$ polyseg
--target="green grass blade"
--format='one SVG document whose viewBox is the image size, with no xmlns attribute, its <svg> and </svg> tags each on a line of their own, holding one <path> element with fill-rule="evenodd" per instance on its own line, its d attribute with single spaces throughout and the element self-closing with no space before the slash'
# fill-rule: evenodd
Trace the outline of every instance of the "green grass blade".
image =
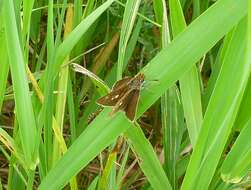
<svg viewBox="0 0 251 190">
<path fill-rule="evenodd" d="M 114 166 L 115 168 L 115 164 L 117 157 L 117 153 L 115 152 L 111 152 L 108 157 L 106 162 L 104 170 L 102 171 L 102 175 L 101 175 L 98 187 L 99 190 L 103 190 L 108 189 L 108 186 L 112 184 L 109 183 L 109 175 L 110 177 L 113 169 Z"/>
<path fill-rule="evenodd" d="M 246 45 L 246 19 L 243 19 L 235 29 L 231 43 L 229 45 L 228 50 L 223 60 L 223 65 L 216 83 L 216 85 L 206 111 L 202 126 L 202 129 L 191 157 L 182 186 L 182 190 L 188 190 L 192 189 L 196 190 L 203 189 L 207 189 L 213 176 L 228 137 L 230 133 L 242 98 L 249 74 L 249 64 L 245 61 Z M 232 76 L 234 73 L 235 81 L 229 80 L 229 76 Z M 225 105 L 222 105 L 223 101 Z"/>
<path fill-rule="evenodd" d="M 236 124 L 237 127 L 245 126 L 243 125 L 251 118 L 251 114 L 249 110 L 251 103 L 250 96 L 251 98 L 251 77 L 250 75 L 249 80 L 245 93 L 242 101 L 238 115 L 238 117 L 235 124 Z M 248 40 L 247 45 L 247 62 L 248 60 L 250 65 L 251 63 L 251 42 L 251 3 L 249 0 L 248 5 L 248 19 L 247 26 L 248 24 L 247 31 L 247 35 L 248 33 L 247 40 Z"/>
<path fill-rule="evenodd" d="M 175 84 L 169 88 L 161 97 L 161 117 L 163 133 L 164 157 L 164 167 L 168 177 L 173 189 L 177 189 L 178 185 L 176 170 L 176 166 L 180 150 L 179 149 L 184 127 L 183 122 L 184 124 L 184 117 L 180 100 L 179 99 L 179 93 Z M 162 47 L 167 48 L 171 40 L 170 38 L 169 27 L 167 16 L 166 3 L 162 0 L 163 16 L 162 23 Z"/>
<path fill-rule="evenodd" d="M 98 183 L 99 177 L 98 175 L 97 177 L 95 177 L 93 181 L 91 183 L 88 188 L 88 190 L 96 190 L 96 187 Z"/>
<path fill-rule="evenodd" d="M 31 21 L 32 7 L 33 9 L 34 0 L 23 0 L 23 21 L 22 30 L 23 28 L 22 35 L 22 42 L 24 46 L 25 56 L 24 55 L 25 60 L 28 60 L 29 43 L 29 41 Z"/>
<path fill-rule="evenodd" d="M 131 127 L 127 130 L 125 134 L 128 138 L 129 139 L 129 143 L 132 147 L 135 153 L 138 155 L 139 159 L 139 164 L 141 168 L 151 185 L 152 185 L 153 189 L 160 190 L 162 189 L 171 190 L 172 188 L 158 159 L 150 143 L 146 138 L 141 128 L 137 125 Z"/>
<path fill-rule="evenodd" d="M 183 107 L 187 126 L 190 138 L 192 145 L 196 145 L 195 144 L 202 122 L 202 108 L 201 103 L 200 84 L 198 76 L 198 73 L 196 65 L 193 65 L 191 69 L 184 74 L 179 81 L 182 100 Z M 170 0 L 169 3 L 170 11 L 170 15 L 172 30 L 173 38 L 174 38 L 186 28 L 186 25 L 185 20 L 179 0 Z"/>
<path fill-rule="evenodd" d="M 179 92 L 176 85 L 170 87 L 168 91 L 165 93 L 166 97 L 162 95 L 161 104 L 162 102 L 161 108 L 162 114 L 161 112 L 164 121 L 162 121 L 163 131 L 164 156 L 165 160 L 165 164 L 164 166 L 170 182 L 172 185 L 173 189 L 178 189 L 177 162 L 179 157 L 180 149 L 180 145 L 183 133 L 185 128 L 184 123 L 184 117 L 181 103 L 180 99 Z M 166 101 L 163 103 L 164 99 Z"/>
<path fill-rule="evenodd" d="M 153 0 L 153 7 L 155 15 L 155 20 L 156 18 L 157 23 L 162 24 L 163 16 L 163 4 L 162 0 Z"/>
<path fill-rule="evenodd" d="M 231 150 L 228 154 L 222 165 L 221 172 L 221 176 L 223 180 L 227 183 L 237 183 L 241 181 L 243 177 L 247 175 L 249 171 L 251 166 L 251 162 L 250 158 L 251 154 L 251 143 L 249 140 L 251 133 L 251 120 L 249 120 L 244 127 Z"/>
<path fill-rule="evenodd" d="M 53 62 L 55 49 L 54 40 L 53 18 L 54 17 L 53 10 L 53 2 L 54 1 L 50 0 L 48 2 L 48 8 L 47 29 L 47 37 L 46 41 L 47 45 L 47 61 L 46 70 L 43 76 L 44 77 L 44 82 L 41 78 L 40 82 L 44 88 L 44 102 L 41 109 L 41 117 L 40 115 L 41 120 L 38 122 L 41 126 L 41 129 L 43 125 L 44 127 L 44 136 L 43 134 L 44 142 L 44 146 L 46 165 L 46 171 L 47 169 L 48 171 L 52 164 L 51 162 L 52 158 L 52 146 L 52 126 L 53 102 L 53 93 L 52 95 L 54 83 L 52 74 L 53 68 Z M 51 82 L 47 83 L 45 81 L 49 81 Z"/>
<path fill-rule="evenodd" d="M 67 101 L 69 116 L 70 123 L 71 145 L 74 142 L 77 136 L 76 127 L 76 118 L 75 109 L 73 93 L 72 82 L 70 78 L 70 77 L 68 78 L 67 93 L 68 91 L 67 96 Z"/>
<path fill-rule="evenodd" d="M 62 29 L 64 21 L 65 14 L 67 5 L 67 0 L 63 0 L 62 5 L 63 6 L 61 10 L 61 12 L 59 12 L 58 19 L 57 27 L 56 31 L 55 44 L 56 48 L 58 45 L 59 43 L 60 45 L 61 39 Z M 69 7 L 72 7 L 71 3 Z M 64 32 L 65 34 L 65 31 Z"/>
<path fill-rule="evenodd" d="M 0 79 L 0 112 L 1 114 L 1 110 L 4 98 L 5 91 L 7 80 L 8 75 L 9 71 L 8 54 L 6 46 L 6 40 L 5 33 L 3 32 L 1 33 L 0 34 L 0 52 L 1 62 Z M 4 31 L 3 20 L 3 13 L 0 9 L 0 31 Z"/>
<path fill-rule="evenodd" d="M 131 35 L 132 30 L 133 28 L 137 13 L 141 0 L 128 0 L 126 3 L 121 30 L 119 45 L 119 50 L 117 68 L 117 78 L 118 80 L 122 78 L 122 76 L 124 65 L 127 44 Z"/>
<path fill-rule="evenodd" d="M 125 152 L 124 154 L 120 168 L 118 172 L 117 178 L 116 182 L 117 180 L 117 189 L 120 189 L 122 185 L 122 181 L 123 183 L 122 178 L 123 176 L 122 175 L 124 174 L 126 166 L 126 164 L 129 158 L 129 151 L 130 151 L 129 147 L 128 147 Z"/>
<path fill-rule="evenodd" d="M 212 93 L 214 89 L 215 85 L 216 82 L 222 66 L 223 58 L 224 57 L 226 53 L 230 42 L 231 42 L 232 36 L 232 32 L 229 32 L 225 37 L 217 56 L 217 57 L 214 63 L 212 68 L 212 72 L 209 79 L 208 84 L 203 94 L 203 110 L 205 111 L 209 101 Z"/>
<path fill-rule="evenodd" d="M 29 93 L 29 89 L 27 77 L 26 75 L 24 59 L 19 41 L 18 33 L 15 18 L 14 8 L 13 1 L 4 1 L 4 17 L 6 41 L 8 51 L 9 59 L 10 66 L 15 98 L 16 108 L 16 112 L 19 125 L 19 132 L 26 163 L 28 168 L 35 169 L 38 159 L 37 154 L 38 154 L 37 150 L 38 146 L 38 137 L 36 129 L 36 124 L 34 116 L 33 109 Z"/>
<path fill-rule="evenodd" d="M 192 0 L 193 4 L 193 19 L 199 16 L 200 14 L 201 4 L 200 6 L 201 2 L 200 0 Z"/>
<path fill-rule="evenodd" d="M 241 130 L 245 125 L 245 124 L 251 117 L 250 106 L 251 108 L 251 98 L 250 100 L 251 94 L 251 77 L 249 77 L 249 80 L 247 85 L 245 91 L 240 107 L 238 113 L 235 123 L 234 127 L 235 126 L 237 130 Z"/>
</svg>

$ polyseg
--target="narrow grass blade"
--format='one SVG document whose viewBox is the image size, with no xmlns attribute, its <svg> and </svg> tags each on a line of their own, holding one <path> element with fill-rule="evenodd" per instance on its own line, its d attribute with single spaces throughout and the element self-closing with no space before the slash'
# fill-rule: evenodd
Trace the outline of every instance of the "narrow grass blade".
<svg viewBox="0 0 251 190">
<path fill-rule="evenodd" d="M 96 190 L 97 189 L 98 179 L 99 181 L 99 176 L 98 176 L 96 177 L 95 177 L 93 181 L 91 183 L 88 188 L 88 190 Z"/>
<path fill-rule="evenodd" d="M 179 97 L 179 93 L 177 89 L 176 84 L 172 85 L 161 97 L 161 117 L 163 133 L 164 157 L 164 167 L 168 177 L 173 189 L 177 189 L 178 187 L 176 170 L 176 166 L 180 150 L 179 151 L 180 146 L 181 138 L 183 134 L 184 125 L 184 118 L 181 103 Z M 166 3 L 162 0 L 162 10 L 163 14 L 162 23 L 162 32 L 161 40 L 163 48 L 167 48 L 171 40 L 170 38 L 169 27 L 167 16 Z"/>
<path fill-rule="evenodd" d="M 109 185 L 109 176 L 111 175 L 113 167 L 114 167 L 117 157 L 117 153 L 115 152 L 111 152 L 109 155 L 107 160 L 106 163 L 105 167 L 102 173 L 102 175 L 99 182 L 98 188 L 99 190 L 108 189 Z"/>
<path fill-rule="evenodd" d="M 75 140 L 77 136 L 76 127 L 76 117 L 74 101 L 73 93 L 72 82 L 69 76 L 68 81 L 68 83 L 67 88 L 68 86 L 67 93 L 68 91 L 67 96 L 67 102 L 69 115 L 70 125 L 71 142 L 70 144 L 72 144 Z"/>
<path fill-rule="evenodd" d="M 185 128 L 184 123 L 184 117 L 179 92 L 176 86 L 175 85 L 171 87 L 170 87 L 166 93 L 162 96 L 161 103 L 162 108 L 161 106 L 162 115 L 163 119 L 162 117 L 163 135 L 164 154 L 165 162 L 164 167 L 169 179 L 173 189 L 178 189 L 177 162 L 179 158 L 180 150 L 180 146 L 183 133 Z"/>
<path fill-rule="evenodd" d="M 110 88 L 106 85 L 102 79 L 101 79 L 96 75 L 90 71 L 78 64 L 74 63 L 71 64 L 74 71 L 77 72 L 81 73 L 88 76 L 89 77 L 90 77 L 95 85 L 101 89 L 102 89 L 103 93 L 104 94 L 108 93 L 110 90 Z"/>
<path fill-rule="evenodd" d="M 238 115 L 238 117 L 235 124 L 237 125 L 235 126 L 239 128 L 242 126 L 251 118 L 251 114 L 249 110 L 251 103 L 250 96 L 251 98 L 251 75 L 250 75 L 248 84 L 247 85 L 245 93 L 242 101 Z M 248 61 L 250 66 L 251 64 L 251 3 L 249 0 L 248 2 L 248 14 L 247 31 L 247 35 L 248 33 L 247 40 L 247 53 L 246 57 L 247 63 Z"/>
<path fill-rule="evenodd" d="M 153 189 L 157 189 L 161 190 L 162 189 L 171 190 L 172 188 L 164 171 L 149 141 L 145 137 L 143 132 L 138 125 L 136 125 L 131 127 L 126 131 L 125 135 L 128 137 L 129 143 L 132 147 L 134 152 L 139 156 L 139 164 L 142 170 L 149 181 L 153 188 Z"/>
<path fill-rule="evenodd" d="M 10 67 L 15 97 L 16 108 L 16 112 L 19 125 L 19 132 L 26 163 L 28 168 L 34 170 L 38 161 L 38 154 L 37 150 L 38 146 L 38 137 L 36 129 L 36 124 L 34 116 L 33 109 L 29 92 L 28 80 L 26 75 L 24 58 L 22 53 L 22 49 L 19 43 L 19 39 L 18 34 L 15 17 L 13 1 L 4 1 L 4 17 L 5 29 L 6 41 L 9 58 Z"/>
<path fill-rule="evenodd" d="M 244 127 L 233 146 L 231 150 L 228 154 L 222 165 L 221 170 L 221 176 L 223 180 L 227 183 L 239 183 L 248 173 L 251 167 L 251 159 L 250 161 L 251 153 L 251 144 L 249 140 L 251 133 L 251 120 L 249 120 Z"/>
<path fill-rule="evenodd" d="M 52 158 L 53 146 L 52 138 L 53 140 L 52 127 L 52 118 L 54 105 L 53 94 L 54 84 L 52 71 L 53 71 L 54 54 L 55 50 L 54 38 L 53 17 L 54 17 L 53 6 L 53 2 L 54 1 L 50 0 L 48 2 L 48 8 L 47 29 L 47 37 L 46 41 L 47 45 L 47 63 L 45 72 L 43 76 L 44 78 L 40 80 L 41 86 L 44 87 L 44 102 L 41 109 L 40 119 L 38 122 L 40 126 L 39 128 L 43 128 L 44 132 L 43 136 L 44 144 L 44 153 L 46 162 L 45 166 L 46 168 L 46 172 L 49 170 L 52 164 L 51 162 Z M 47 81 L 51 81 L 48 84 Z"/>
<path fill-rule="evenodd" d="M 242 130 L 242 129 L 251 117 L 250 106 L 251 108 L 251 98 L 250 100 L 251 94 L 251 77 L 250 75 L 248 83 L 246 87 L 244 95 L 238 113 L 235 123 L 234 128 L 235 126 L 236 130 Z"/>
<path fill-rule="evenodd" d="M 1 110 L 4 98 L 5 91 L 7 80 L 8 75 L 9 71 L 8 54 L 6 44 L 6 39 L 5 34 L 6 33 L 2 32 L 0 34 L 0 52 L 1 62 L 0 79 L 0 112 L 1 114 Z M 3 24 L 3 13 L 0 9 L 0 31 L 4 31 L 5 30 Z"/>
<path fill-rule="evenodd" d="M 191 69 L 184 74 L 179 81 L 182 100 L 183 107 L 187 126 L 190 138 L 192 145 L 196 145 L 195 144 L 202 122 L 202 108 L 201 103 L 200 84 L 198 76 L 198 73 L 196 65 L 193 65 Z M 185 20 L 179 0 L 170 0 L 169 3 L 170 11 L 170 15 L 172 30 L 173 38 L 174 38 L 186 28 L 186 25 Z M 194 1 L 194 3 L 198 3 Z"/>
<path fill-rule="evenodd" d="M 163 4 L 162 0 L 153 0 L 153 7 L 155 15 L 155 16 L 157 23 L 162 24 L 163 16 Z"/>
<path fill-rule="evenodd" d="M 121 30 L 119 45 L 119 51 L 117 67 L 117 80 L 121 79 L 122 77 L 123 70 L 124 66 L 125 56 L 127 44 L 131 35 L 132 30 L 134 25 L 135 20 L 138 10 L 141 0 L 128 0 L 126 3 L 126 7 L 124 13 L 122 25 Z"/>
<path fill-rule="evenodd" d="M 201 2 L 200 0 L 192 0 L 193 6 L 193 19 L 199 16 L 200 14 L 201 4 L 200 6 Z"/>
<path fill-rule="evenodd" d="M 209 101 L 212 93 L 214 89 L 215 85 L 216 82 L 222 66 L 223 59 L 226 53 L 230 42 L 231 42 L 232 36 L 232 32 L 229 32 L 225 37 L 218 54 L 216 59 L 211 69 L 212 69 L 212 71 L 209 79 L 208 84 L 205 90 L 204 89 L 203 98 L 203 110 L 205 111 Z"/>
<path fill-rule="evenodd" d="M 128 161 L 129 155 L 129 150 L 130 152 L 129 146 L 126 150 L 126 152 L 124 154 L 121 165 L 118 172 L 117 178 L 116 182 L 117 180 L 117 189 L 121 189 L 122 185 L 122 178 L 125 171 L 126 163 Z"/>
<path fill-rule="evenodd" d="M 32 7 L 33 9 L 34 0 L 23 0 L 23 17 L 22 34 L 22 43 L 24 48 L 25 56 L 24 55 L 25 60 L 28 60 L 29 41 L 31 21 Z"/>
<path fill-rule="evenodd" d="M 250 65 L 245 61 L 246 49 L 246 24 L 247 20 L 243 18 L 234 31 L 233 38 L 229 45 L 228 50 L 223 60 L 224 60 L 216 85 L 206 111 L 200 134 L 191 157 L 184 180 L 182 184 L 182 190 L 186 190 L 195 189 L 193 190 L 207 189 L 216 169 L 218 163 L 229 135 L 235 119 L 244 91 L 248 79 Z M 229 80 L 229 76 L 234 75 L 236 80 Z"/>
</svg>

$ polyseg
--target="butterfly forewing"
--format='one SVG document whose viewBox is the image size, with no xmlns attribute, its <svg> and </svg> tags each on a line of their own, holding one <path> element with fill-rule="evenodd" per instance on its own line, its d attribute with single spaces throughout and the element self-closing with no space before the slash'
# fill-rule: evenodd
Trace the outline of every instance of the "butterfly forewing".
<svg viewBox="0 0 251 190">
<path fill-rule="evenodd" d="M 104 106 L 115 106 L 118 101 L 122 98 L 124 94 L 127 90 L 128 87 L 126 85 L 125 87 L 117 90 L 112 91 L 108 94 L 107 95 L 102 97 L 97 100 L 97 103 Z"/>
<path fill-rule="evenodd" d="M 130 80 L 134 79 L 131 77 L 124 77 L 124 78 L 118 81 L 113 85 L 112 90 L 113 92 L 113 90 L 117 90 L 126 86 L 127 86 L 127 85 L 130 81 Z"/>
</svg>

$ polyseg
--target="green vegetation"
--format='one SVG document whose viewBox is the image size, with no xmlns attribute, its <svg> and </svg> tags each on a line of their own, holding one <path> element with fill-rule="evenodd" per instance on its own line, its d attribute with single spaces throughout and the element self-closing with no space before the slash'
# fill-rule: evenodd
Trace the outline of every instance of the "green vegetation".
<svg viewBox="0 0 251 190">
<path fill-rule="evenodd" d="M 118 189 L 197 190 L 208 190 L 248 189 L 251 185 L 250 173 L 251 165 L 251 110 L 251 81 L 250 77 L 251 59 L 251 1 L 245 0 L 124 0 L 2 0 L 0 5 L 0 189 L 27 189 L 54 190 L 63 189 L 114 190 Z M 145 79 L 140 94 L 135 122 L 130 121 L 122 110 L 110 115 L 112 107 L 103 107 L 95 103 L 97 99 L 107 94 L 115 82 L 120 80 L 125 76 L 134 76 L 138 73 L 144 73 Z"/>
</svg>

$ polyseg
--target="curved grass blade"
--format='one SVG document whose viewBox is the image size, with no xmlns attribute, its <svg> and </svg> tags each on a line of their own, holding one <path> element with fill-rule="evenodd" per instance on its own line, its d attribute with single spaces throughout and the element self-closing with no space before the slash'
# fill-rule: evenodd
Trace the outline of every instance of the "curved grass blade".
<svg viewBox="0 0 251 190">
<path fill-rule="evenodd" d="M 90 71 L 80 65 L 75 63 L 71 63 L 72 67 L 72 69 L 76 72 L 82 73 L 82 74 L 86 75 L 91 78 L 93 83 L 101 89 L 102 89 L 103 93 L 101 94 L 107 94 L 110 90 L 110 88 L 106 85 L 102 79 L 101 79 L 96 75 Z"/>
</svg>

